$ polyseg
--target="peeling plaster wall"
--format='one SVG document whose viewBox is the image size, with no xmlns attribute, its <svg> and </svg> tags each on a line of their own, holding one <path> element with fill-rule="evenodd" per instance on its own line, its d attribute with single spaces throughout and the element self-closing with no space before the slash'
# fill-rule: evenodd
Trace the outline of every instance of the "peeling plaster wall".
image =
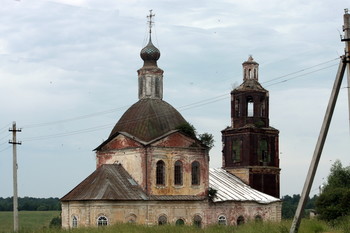
<svg viewBox="0 0 350 233">
<path fill-rule="evenodd" d="M 179 219 L 183 219 L 186 225 L 192 225 L 194 216 L 199 215 L 202 219 L 202 226 L 207 226 L 213 224 L 217 224 L 219 216 L 225 216 L 227 220 L 227 225 L 236 225 L 239 216 L 243 216 L 245 222 L 254 220 L 257 215 L 261 216 L 263 221 L 280 221 L 281 217 L 281 202 L 272 203 L 267 205 L 250 202 L 236 202 L 210 203 L 207 201 L 146 201 L 142 202 L 138 201 L 126 201 L 128 202 L 118 201 L 103 202 L 97 201 L 87 201 L 75 202 L 62 202 L 62 227 L 66 229 L 72 228 L 72 219 L 75 215 L 78 220 L 78 227 L 97 226 L 97 220 L 99 216 L 103 216 L 107 217 L 109 225 L 117 223 L 126 223 L 132 220 L 138 224 L 157 225 L 159 216 L 166 216 L 168 223 L 173 224 Z"/>
<path fill-rule="evenodd" d="M 148 194 L 155 195 L 198 195 L 203 196 L 207 193 L 209 182 L 209 158 L 207 150 L 194 139 L 188 137 L 180 133 L 175 132 L 147 146 L 143 145 L 136 141 L 121 134 L 104 146 L 101 150 L 96 152 L 97 168 L 103 164 L 112 164 L 117 163 L 122 164 L 126 170 Z M 166 165 L 166 181 L 164 186 L 156 186 L 156 164 L 159 160 L 163 160 Z M 174 185 L 174 163 L 179 160 L 183 163 L 183 185 Z M 197 160 L 200 164 L 200 185 L 191 185 L 191 163 Z"/>
<path fill-rule="evenodd" d="M 146 184 L 145 171 L 144 169 L 141 169 L 145 163 L 145 148 L 139 143 L 123 135 L 118 135 L 117 137 L 107 144 L 99 151 L 96 152 L 96 156 L 97 168 L 104 164 L 116 164 L 114 163 L 122 164 L 124 168 L 135 180 L 139 184 L 144 188 Z"/>
<path fill-rule="evenodd" d="M 149 183 L 150 188 L 149 193 L 152 195 L 192 195 L 205 196 L 207 192 L 209 184 L 209 160 L 204 150 L 200 149 L 180 148 L 164 148 L 154 147 L 149 153 Z M 156 185 L 156 165 L 159 160 L 162 160 L 165 164 L 165 185 Z M 174 166 L 176 161 L 181 161 L 183 166 L 183 185 L 174 185 Z M 192 163 L 192 162 L 197 161 L 200 163 L 200 185 L 192 185 L 192 173 L 191 175 Z"/>
</svg>

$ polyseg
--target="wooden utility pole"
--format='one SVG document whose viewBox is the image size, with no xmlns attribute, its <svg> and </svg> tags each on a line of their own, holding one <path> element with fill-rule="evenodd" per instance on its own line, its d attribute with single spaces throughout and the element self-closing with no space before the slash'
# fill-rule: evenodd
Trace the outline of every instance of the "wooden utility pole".
<svg viewBox="0 0 350 233">
<path fill-rule="evenodd" d="M 336 77 L 330 98 L 321 129 L 312 159 L 306 179 L 304 185 L 300 200 L 290 229 L 290 233 L 297 233 L 300 225 L 301 219 L 301 215 L 303 211 L 308 197 L 309 197 L 310 191 L 315 175 L 317 168 L 322 152 L 323 148 L 327 135 L 336 103 L 342 81 L 345 71 L 347 65 L 348 69 L 348 85 L 350 82 L 350 77 L 349 79 L 350 70 L 349 65 L 350 59 L 349 55 L 350 41 L 350 16 L 347 9 L 345 9 L 343 30 L 344 32 L 344 38 L 341 40 L 346 42 L 345 56 L 342 56 L 341 59 Z M 350 115 L 350 89 L 349 91 L 349 117 Z"/>
<path fill-rule="evenodd" d="M 16 129 L 16 122 L 13 122 L 12 129 L 9 129 L 10 132 L 12 132 L 13 136 L 12 142 L 10 139 L 9 143 L 13 145 L 13 214 L 14 228 L 14 232 L 16 232 L 19 230 L 18 211 L 18 198 L 17 179 L 17 171 L 18 167 L 17 162 L 17 144 L 21 145 L 21 142 L 17 142 L 16 135 L 17 132 L 21 132 L 21 129 Z"/>
</svg>

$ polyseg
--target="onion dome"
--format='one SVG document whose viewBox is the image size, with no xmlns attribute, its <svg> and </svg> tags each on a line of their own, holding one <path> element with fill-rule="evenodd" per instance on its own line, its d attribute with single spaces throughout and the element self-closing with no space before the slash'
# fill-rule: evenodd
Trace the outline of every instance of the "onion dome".
<svg viewBox="0 0 350 233">
<path fill-rule="evenodd" d="M 154 46 L 150 37 L 148 44 L 141 50 L 140 55 L 141 57 L 144 61 L 144 66 L 151 66 L 149 65 L 157 66 L 157 61 L 160 57 L 160 53 L 159 49 Z"/>
</svg>

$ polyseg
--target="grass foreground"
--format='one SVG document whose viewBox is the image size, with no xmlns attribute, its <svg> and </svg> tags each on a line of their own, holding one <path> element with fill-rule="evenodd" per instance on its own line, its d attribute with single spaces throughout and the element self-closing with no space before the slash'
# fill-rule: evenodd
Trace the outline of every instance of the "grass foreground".
<svg viewBox="0 0 350 233">
<path fill-rule="evenodd" d="M 48 228 L 50 223 L 51 219 L 60 215 L 60 211 L 19 211 L 19 224 L 20 230 L 23 229 L 29 229 L 34 231 L 46 227 Z M 0 233 L 14 232 L 13 231 L 13 212 L 7 211 L 0 211 Z"/>
<path fill-rule="evenodd" d="M 50 221 L 53 217 L 57 217 L 60 213 L 59 211 L 20 211 L 20 229 L 18 233 L 99 233 L 101 232 L 106 233 L 168 233 L 256 233 L 288 233 L 292 222 L 289 220 L 283 220 L 280 222 L 249 222 L 240 226 L 221 226 L 215 225 L 202 229 L 191 226 L 176 226 L 172 225 L 160 226 L 148 226 L 133 224 L 120 224 L 104 227 L 81 228 L 68 230 L 53 228 L 49 228 Z M 350 218 L 349 218 L 333 227 L 325 222 L 314 219 L 303 219 L 298 233 L 350 233 Z M 12 212 L 0 212 L 0 233 L 8 233 L 13 232 Z"/>
</svg>

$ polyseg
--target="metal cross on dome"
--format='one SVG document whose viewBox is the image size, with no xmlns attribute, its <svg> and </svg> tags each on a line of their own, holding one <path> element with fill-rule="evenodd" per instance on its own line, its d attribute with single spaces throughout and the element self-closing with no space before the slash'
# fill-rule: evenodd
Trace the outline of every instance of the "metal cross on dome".
<svg viewBox="0 0 350 233">
<path fill-rule="evenodd" d="M 151 30 L 152 26 L 154 23 L 152 20 L 152 19 L 155 15 L 156 14 L 152 14 L 152 11 L 154 10 L 149 10 L 150 12 L 151 13 L 147 16 L 148 20 L 149 28 L 149 32 L 151 35 Z"/>
</svg>

